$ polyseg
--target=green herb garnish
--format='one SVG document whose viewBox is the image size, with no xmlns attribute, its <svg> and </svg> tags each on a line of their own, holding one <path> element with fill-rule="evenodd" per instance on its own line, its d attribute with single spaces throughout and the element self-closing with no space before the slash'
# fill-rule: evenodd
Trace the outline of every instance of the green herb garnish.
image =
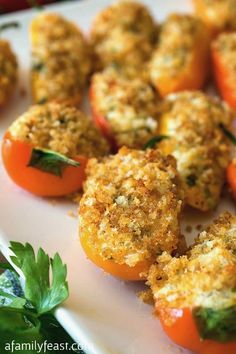
<svg viewBox="0 0 236 354">
<path fill-rule="evenodd" d="M 4 289 L 3 285 L 0 285 L 0 352 L 4 353 L 12 341 L 19 344 L 26 343 L 28 346 L 34 342 L 41 346 L 45 341 L 55 344 L 54 350 L 45 351 L 46 354 L 52 353 L 53 354 L 59 353 L 59 348 L 61 348 L 61 353 L 69 353 L 65 346 L 66 342 L 70 348 L 74 344 L 74 350 L 70 349 L 70 353 L 83 353 L 79 350 L 76 350 L 76 346 L 71 338 L 64 330 L 55 318 L 54 313 L 57 306 L 67 299 L 69 294 L 67 280 L 67 269 L 60 257 L 57 253 L 52 259 L 40 248 L 36 256 L 34 251 L 31 245 L 27 243 L 25 245 L 17 242 L 10 242 L 10 248 L 14 254 L 11 258 L 13 264 L 15 264 L 24 275 L 24 281 L 22 282 L 18 274 L 9 270 L 5 271 L 15 285 L 10 291 Z M 27 353 L 32 354 L 36 352 L 34 349 L 20 350 L 16 349 L 19 354 L 23 354 Z M 64 346 L 60 347 L 61 342 Z"/>
<path fill-rule="evenodd" d="M 219 125 L 220 128 L 228 139 L 235 145 L 236 145 L 236 137 L 224 126 L 221 122 Z"/>
<path fill-rule="evenodd" d="M 37 71 L 39 72 L 43 70 L 45 66 L 44 63 L 40 62 L 36 62 L 32 64 L 32 69 L 33 71 Z"/>
<path fill-rule="evenodd" d="M 40 104 L 45 104 L 47 102 L 47 98 L 44 97 L 42 98 L 36 102 L 38 103 L 36 104 L 42 105 Z"/>
<path fill-rule="evenodd" d="M 186 177 L 186 181 L 188 185 L 188 186 L 192 187 L 196 185 L 196 183 L 197 177 L 193 174 L 191 174 Z"/>
<path fill-rule="evenodd" d="M 29 167 L 33 167 L 42 171 L 45 172 L 55 175 L 59 177 L 62 177 L 63 171 L 66 166 L 71 166 L 76 167 L 80 166 L 80 163 L 63 155 L 58 153 L 51 150 L 38 148 L 33 148 L 30 160 L 28 164 Z"/>
<path fill-rule="evenodd" d="M 158 135 L 160 136 L 155 136 L 148 141 L 143 147 L 143 150 L 145 150 L 149 148 L 151 149 L 155 147 L 155 145 L 162 141 L 163 140 L 170 138 L 168 137 L 170 136 L 162 135 Z"/>
<path fill-rule="evenodd" d="M 7 22 L 9 23 L 4 23 L 0 25 L 0 33 L 7 29 L 14 28 L 19 28 L 20 26 L 21 25 L 17 22 Z"/>
<path fill-rule="evenodd" d="M 232 341 L 236 339 L 236 307 L 230 307 L 223 309 L 201 308 L 196 308 L 193 312 L 194 318 L 200 335 L 202 339 L 210 339 L 215 340 L 219 342 L 225 342 Z"/>
<path fill-rule="evenodd" d="M 35 0 L 27 0 L 28 3 L 30 7 L 34 8 L 38 10 L 43 10 L 44 8 L 40 3 L 39 1 Z"/>
</svg>

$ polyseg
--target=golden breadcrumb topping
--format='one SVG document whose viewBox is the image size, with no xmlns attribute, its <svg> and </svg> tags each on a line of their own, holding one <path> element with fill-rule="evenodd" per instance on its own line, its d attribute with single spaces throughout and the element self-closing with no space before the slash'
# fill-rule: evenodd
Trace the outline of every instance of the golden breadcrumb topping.
<svg viewBox="0 0 236 354">
<path fill-rule="evenodd" d="M 32 65 L 32 74 L 33 94 L 36 102 L 43 102 L 53 100 L 59 102 L 65 102 L 73 100 L 77 100 L 76 96 L 81 97 L 81 91 L 85 84 L 91 68 L 90 50 L 80 29 L 75 25 L 57 14 L 51 13 L 42 13 L 33 20 L 31 27 L 31 39 L 33 60 Z"/>
<path fill-rule="evenodd" d="M 143 68 L 143 64 L 149 59 L 152 50 L 152 46 L 150 42 L 143 35 L 124 30 L 123 28 L 118 27 L 114 27 L 105 38 L 94 45 L 94 51 L 97 57 L 98 61 L 97 66 L 99 70 L 108 66 L 111 66 L 124 74 L 128 76 L 136 76 Z"/>
<path fill-rule="evenodd" d="M 155 26 L 154 21 L 151 15 L 146 7 L 142 4 L 138 2 L 127 0 L 123 1 L 117 1 L 99 13 L 94 19 L 91 31 L 91 35 L 92 39 L 96 42 L 101 40 L 105 37 L 107 37 L 114 27 L 118 27 L 126 31 L 141 34 L 147 37 L 151 42 L 155 34 Z"/>
<path fill-rule="evenodd" d="M 94 250 L 105 260 L 113 260 L 119 264 L 126 264 L 132 267 L 144 260 L 153 261 L 164 251 L 171 253 L 177 248 L 181 239 L 180 234 L 179 223 L 182 201 L 174 159 L 170 156 L 165 157 L 157 150 L 138 151 L 123 147 L 116 155 L 104 158 L 100 160 L 91 159 L 88 164 L 87 171 L 88 177 L 83 188 L 85 192 L 81 200 L 79 210 L 80 236 L 85 238 Z"/>
<path fill-rule="evenodd" d="M 182 71 L 191 63 L 200 39 L 203 32 L 207 36 L 206 28 L 203 22 L 194 16 L 184 14 L 172 14 L 167 18 L 162 27 L 160 32 L 159 41 L 157 46 L 153 53 L 149 66 L 150 76 L 155 85 L 159 78 L 166 74 L 169 77 L 174 78 L 179 76 L 181 71 Z"/>
<path fill-rule="evenodd" d="M 25 113 L 21 116 L 10 126 L 9 131 L 11 135 L 14 139 L 27 142 L 36 147 L 50 149 L 54 151 L 65 155 L 69 157 L 75 157 L 81 155 L 87 157 L 91 157 L 104 155 L 110 151 L 107 143 L 103 137 L 101 137 L 99 133 L 90 120 L 81 112 L 75 108 L 60 104 L 54 103 L 49 103 L 45 105 L 37 105 L 32 107 Z"/>
<path fill-rule="evenodd" d="M 215 99 L 211 98 L 200 92 L 196 91 L 188 91 L 169 95 L 164 102 L 163 109 L 163 113 L 160 120 L 160 133 L 170 136 L 170 138 L 162 141 L 158 146 L 162 151 L 173 155 L 177 161 L 177 167 L 186 189 L 186 200 L 188 204 L 201 210 L 206 211 L 216 207 L 218 202 L 224 180 L 225 169 L 230 159 L 229 148 L 229 141 L 225 136 L 219 125 L 221 122 L 226 128 L 230 128 L 233 117 L 232 113 L 226 105 Z"/>
<path fill-rule="evenodd" d="M 116 142 L 118 146 L 128 146 L 134 148 L 141 148 L 152 136 L 157 135 L 158 123 L 159 97 L 155 91 L 145 79 L 137 77 L 132 80 L 121 76 L 116 71 L 110 70 L 103 71 L 105 72 L 95 74 L 92 79 L 92 105 L 95 112 L 106 119 L 113 133 Z"/>
<path fill-rule="evenodd" d="M 197 15 L 201 18 L 211 27 L 216 31 L 229 30 L 236 29 L 236 5 L 235 0 L 195 0 L 195 6 Z"/>
<path fill-rule="evenodd" d="M 173 258 L 166 253 L 159 257 L 159 264 L 151 266 L 148 282 L 152 289 L 157 309 L 172 307 L 173 308 L 181 308 L 206 307 L 216 309 L 228 307 L 236 305 L 236 256 L 235 252 L 236 246 L 236 217 L 226 212 L 219 217 L 206 231 L 201 232 L 195 244 L 190 247 L 186 255 L 179 258 Z"/>
<path fill-rule="evenodd" d="M 149 12 L 142 4 L 131 1 L 120 1 L 113 4 L 98 14 L 94 21 L 91 32 L 91 41 L 98 60 L 96 64 L 98 69 L 104 68 L 110 65 L 118 67 L 119 71 L 123 71 L 125 75 L 134 76 L 142 70 L 143 70 L 143 64 L 149 59 L 154 42 L 157 30 L 152 18 Z"/>
<path fill-rule="evenodd" d="M 17 61 L 15 56 L 10 46 L 9 42 L 4 40 L 0 40 L 0 106 L 6 102 L 15 86 L 17 79 Z"/>
</svg>

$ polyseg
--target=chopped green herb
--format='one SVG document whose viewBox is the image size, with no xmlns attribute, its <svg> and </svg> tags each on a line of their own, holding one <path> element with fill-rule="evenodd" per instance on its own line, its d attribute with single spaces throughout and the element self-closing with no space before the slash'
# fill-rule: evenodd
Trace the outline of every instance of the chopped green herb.
<svg viewBox="0 0 236 354">
<path fill-rule="evenodd" d="M 220 128 L 228 139 L 235 145 L 236 145 L 236 137 L 224 126 L 221 122 L 219 125 Z"/>
<path fill-rule="evenodd" d="M 43 10 L 44 8 L 40 3 L 39 1 L 35 0 L 27 0 L 28 3 L 30 7 L 34 8 L 38 10 Z"/>
<path fill-rule="evenodd" d="M 5 30 L 11 28 L 19 28 L 20 26 L 21 25 L 17 22 L 7 22 L 9 23 L 4 23 L 0 25 L 0 33 Z"/>
<path fill-rule="evenodd" d="M 47 102 L 47 98 L 42 98 L 36 102 L 38 103 L 36 104 L 45 104 Z"/>
<path fill-rule="evenodd" d="M 186 177 L 186 181 L 188 185 L 188 186 L 192 187 L 196 185 L 196 181 L 197 177 L 193 174 L 191 174 Z"/>
<path fill-rule="evenodd" d="M 71 166 L 76 167 L 80 166 L 80 163 L 67 157 L 63 155 L 47 149 L 33 148 L 30 160 L 28 164 L 29 167 L 33 167 L 42 171 L 45 172 L 55 175 L 55 176 L 62 177 L 63 171 L 66 166 Z"/>
<path fill-rule="evenodd" d="M 163 140 L 170 138 L 168 137 L 170 136 L 160 135 L 159 136 L 155 136 L 148 141 L 143 147 L 143 150 L 145 150 L 149 148 L 151 149 L 155 147 L 155 145 L 162 141 Z"/>
<path fill-rule="evenodd" d="M 225 342 L 232 341 L 236 339 L 236 307 L 230 307 L 222 309 L 218 309 L 206 308 L 199 307 L 194 310 L 193 314 L 199 333 L 202 339 L 208 339 L 215 340 L 219 342 Z"/>
<path fill-rule="evenodd" d="M 32 70 L 37 71 L 39 72 L 43 70 L 45 66 L 44 63 L 40 62 L 36 62 L 32 64 Z"/>
</svg>

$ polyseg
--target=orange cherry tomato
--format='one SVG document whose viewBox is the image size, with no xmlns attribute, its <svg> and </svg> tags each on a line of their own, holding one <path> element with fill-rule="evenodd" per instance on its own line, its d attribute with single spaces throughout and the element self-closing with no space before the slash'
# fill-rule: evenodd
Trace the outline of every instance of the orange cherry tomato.
<svg viewBox="0 0 236 354">
<path fill-rule="evenodd" d="M 192 53 L 192 60 L 185 68 L 177 77 L 168 77 L 164 75 L 158 79 L 156 85 L 162 97 L 163 97 L 171 93 L 176 92 L 187 90 L 197 90 L 202 88 L 205 83 L 206 79 L 208 75 L 209 66 L 208 53 L 208 41 L 203 36 L 195 46 Z M 206 36 L 207 39 L 207 33 Z"/>
<path fill-rule="evenodd" d="M 80 241 L 83 249 L 90 260 L 96 265 L 101 268 L 106 272 L 114 276 L 124 280 L 135 281 L 140 281 L 146 279 L 140 273 L 147 272 L 150 267 L 152 262 L 144 261 L 137 264 L 133 268 L 125 264 L 118 264 L 111 260 L 105 260 L 98 254 L 95 251 L 87 241 L 86 237 L 80 237 Z"/>
<path fill-rule="evenodd" d="M 236 342 L 231 342 L 223 343 L 211 340 L 202 340 L 199 335 L 197 327 L 193 318 L 192 312 L 190 308 L 178 309 L 171 308 L 167 309 L 157 309 L 158 315 L 163 328 L 167 335 L 177 344 L 198 354 L 231 354 L 236 353 Z M 166 325 L 166 319 L 169 322 Z"/>
<path fill-rule="evenodd" d="M 236 198 L 236 161 L 233 161 L 228 165 L 226 174 L 228 183 L 230 187 L 233 197 Z"/>
<path fill-rule="evenodd" d="M 89 91 L 89 96 L 90 102 L 92 109 L 92 117 L 94 122 L 97 127 L 101 132 L 103 136 L 107 139 L 111 146 L 113 152 L 116 152 L 118 148 L 117 147 L 117 146 L 114 135 L 112 131 L 112 129 L 109 123 L 103 115 L 99 114 L 96 108 L 96 102 L 94 98 L 93 89 L 92 84 Z"/>
<path fill-rule="evenodd" d="M 24 189 L 36 195 L 45 197 L 62 196 L 75 192 L 81 188 L 82 184 L 86 177 L 85 173 L 85 169 L 87 162 L 87 158 L 79 155 L 73 159 L 81 163 L 79 167 L 68 166 L 64 169 L 62 177 L 57 176 L 40 170 L 33 167 L 28 167 L 33 147 L 33 146 L 28 143 L 16 140 L 12 138 L 8 131 L 4 136 L 2 146 L 2 156 L 4 165 L 8 174 L 15 183 Z"/>
<path fill-rule="evenodd" d="M 229 105 L 235 109 L 236 109 L 236 78 L 234 72 L 230 72 L 232 71 L 225 65 L 225 61 L 222 58 L 221 54 L 214 48 L 212 48 L 211 53 L 212 60 L 213 66 L 213 72 L 215 81 L 220 93 L 223 98 Z M 233 77 L 235 77 L 235 80 L 233 80 Z"/>
</svg>

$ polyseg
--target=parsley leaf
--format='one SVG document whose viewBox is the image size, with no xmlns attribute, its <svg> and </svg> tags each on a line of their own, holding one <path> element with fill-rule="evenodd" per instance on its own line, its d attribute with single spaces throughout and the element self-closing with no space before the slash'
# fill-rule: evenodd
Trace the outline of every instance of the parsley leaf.
<svg viewBox="0 0 236 354">
<path fill-rule="evenodd" d="M 61 154 L 55 152 L 51 150 L 38 148 L 33 148 L 30 160 L 28 164 L 29 167 L 33 167 L 42 171 L 61 177 L 63 172 L 64 168 L 69 165 L 75 167 L 81 166 L 80 165 L 80 163 Z"/>
<path fill-rule="evenodd" d="M 156 145 L 157 144 L 163 140 L 166 139 L 170 138 L 168 137 L 170 136 L 162 135 L 158 135 L 160 136 L 155 136 L 150 139 L 143 147 L 143 150 L 145 150 L 149 148 L 151 149 L 155 147 Z"/>
<path fill-rule="evenodd" d="M 55 254 L 54 258 L 50 260 L 48 255 L 40 248 L 36 257 L 33 249 L 31 245 L 27 243 L 24 245 L 17 242 L 11 242 L 10 248 L 15 255 L 11 257 L 12 262 L 21 269 L 25 277 L 25 296 L 35 309 L 38 315 L 52 311 L 55 307 L 65 300 L 68 296 L 68 284 L 66 280 L 67 272 L 67 267 L 63 264 L 59 255 Z M 50 283 L 50 268 L 51 270 L 52 279 Z"/>
<path fill-rule="evenodd" d="M 236 137 L 224 126 L 225 125 L 221 123 L 220 122 L 219 127 L 227 138 L 235 145 L 236 145 Z"/>
<path fill-rule="evenodd" d="M 236 307 L 231 307 L 220 309 L 204 308 L 200 307 L 195 309 L 193 312 L 194 318 L 200 335 L 202 339 L 210 339 L 215 340 L 219 342 L 225 342 L 232 341 L 236 339 Z"/>
</svg>

